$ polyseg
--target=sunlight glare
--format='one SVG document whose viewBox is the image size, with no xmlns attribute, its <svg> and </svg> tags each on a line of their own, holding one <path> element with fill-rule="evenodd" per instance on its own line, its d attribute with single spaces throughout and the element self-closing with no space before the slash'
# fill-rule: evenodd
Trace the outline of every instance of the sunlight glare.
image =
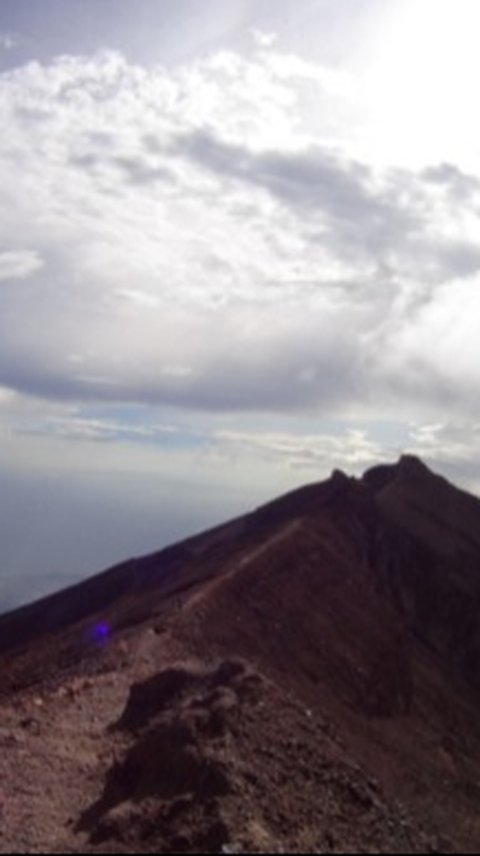
<svg viewBox="0 0 480 856">
<path fill-rule="evenodd" d="M 402 0 L 394 5 L 379 19 L 366 78 L 366 92 L 372 129 L 371 141 L 380 156 L 387 151 L 405 164 L 416 165 L 434 160 L 461 158 L 466 165 L 480 161 L 476 113 L 476 91 L 480 70 L 480 55 L 477 44 L 480 27 L 480 4 L 475 0 Z"/>
</svg>

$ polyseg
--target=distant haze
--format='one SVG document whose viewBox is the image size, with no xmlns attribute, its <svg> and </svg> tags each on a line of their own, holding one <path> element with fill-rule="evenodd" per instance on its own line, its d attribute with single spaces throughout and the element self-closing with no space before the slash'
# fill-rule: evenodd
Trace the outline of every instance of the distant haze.
<svg viewBox="0 0 480 856">
<path fill-rule="evenodd" d="M 59 478 L 4 476 L 0 496 L 0 541 L 1 547 L 0 612 L 66 586 L 132 556 L 145 554 L 248 510 L 244 499 L 224 491 L 220 495 L 201 495 L 196 485 L 183 490 L 151 479 L 117 477 L 107 483 Z"/>
</svg>

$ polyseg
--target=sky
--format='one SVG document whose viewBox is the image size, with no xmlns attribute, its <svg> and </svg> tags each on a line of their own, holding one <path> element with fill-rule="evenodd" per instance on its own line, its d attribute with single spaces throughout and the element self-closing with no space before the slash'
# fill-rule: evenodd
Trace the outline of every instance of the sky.
<svg viewBox="0 0 480 856">
<path fill-rule="evenodd" d="M 139 0 L 0 0 L 0 544 L 0 611 L 31 599 L 133 555 L 142 554 L 246 511 L 290 488 L 327 477 L 334 467 L 355 474 L 408 451 L 469 490 L 480 492 L 480 122 L 477 110 L 479 3 L 473 0 Z"/>
</svg>

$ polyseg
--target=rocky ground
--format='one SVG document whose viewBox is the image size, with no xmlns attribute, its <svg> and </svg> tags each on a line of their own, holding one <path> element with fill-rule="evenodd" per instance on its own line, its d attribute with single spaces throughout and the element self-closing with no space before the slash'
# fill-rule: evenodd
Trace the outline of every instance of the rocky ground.
<svg viewBox="0 0 480 856">
<path fill-rule="evenodd" d="M 177 664 L 131 684 L 132 666 L 70 681 L 37 695 L 18 695 L 14 704 L 1 707 L 2 789 L 0 846 L 2 852 L 308 852 L 399 852 L 422 852 L 433 844 L 399 803 L 387 801 L 377 780 L 365 775 L 349 756 L 333 725 L 292 698 L 241 660 L 226 660 L 209 668 L 194 662 Z"/>
</svg>

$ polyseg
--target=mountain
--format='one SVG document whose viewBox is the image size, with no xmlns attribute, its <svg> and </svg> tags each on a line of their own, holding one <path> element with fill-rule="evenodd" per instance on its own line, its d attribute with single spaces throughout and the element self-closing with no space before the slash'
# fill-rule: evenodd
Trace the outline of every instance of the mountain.
<svg viewBox="0 0 480 856">
<path fill-rule="evenodd" d="M 429 470 L 419 459 L 404 455 L 397 463 L 374 467 L 358 480 L 336 470 L 327 481 L 302 487 L 240 518 L 154 554 L 126 562 L 84 582 L 0 618 L 0 850 L 19 852 L 479 852 L 480 830 L 477 814 L 480 784 L 480 501 Z"/>
</svg>

